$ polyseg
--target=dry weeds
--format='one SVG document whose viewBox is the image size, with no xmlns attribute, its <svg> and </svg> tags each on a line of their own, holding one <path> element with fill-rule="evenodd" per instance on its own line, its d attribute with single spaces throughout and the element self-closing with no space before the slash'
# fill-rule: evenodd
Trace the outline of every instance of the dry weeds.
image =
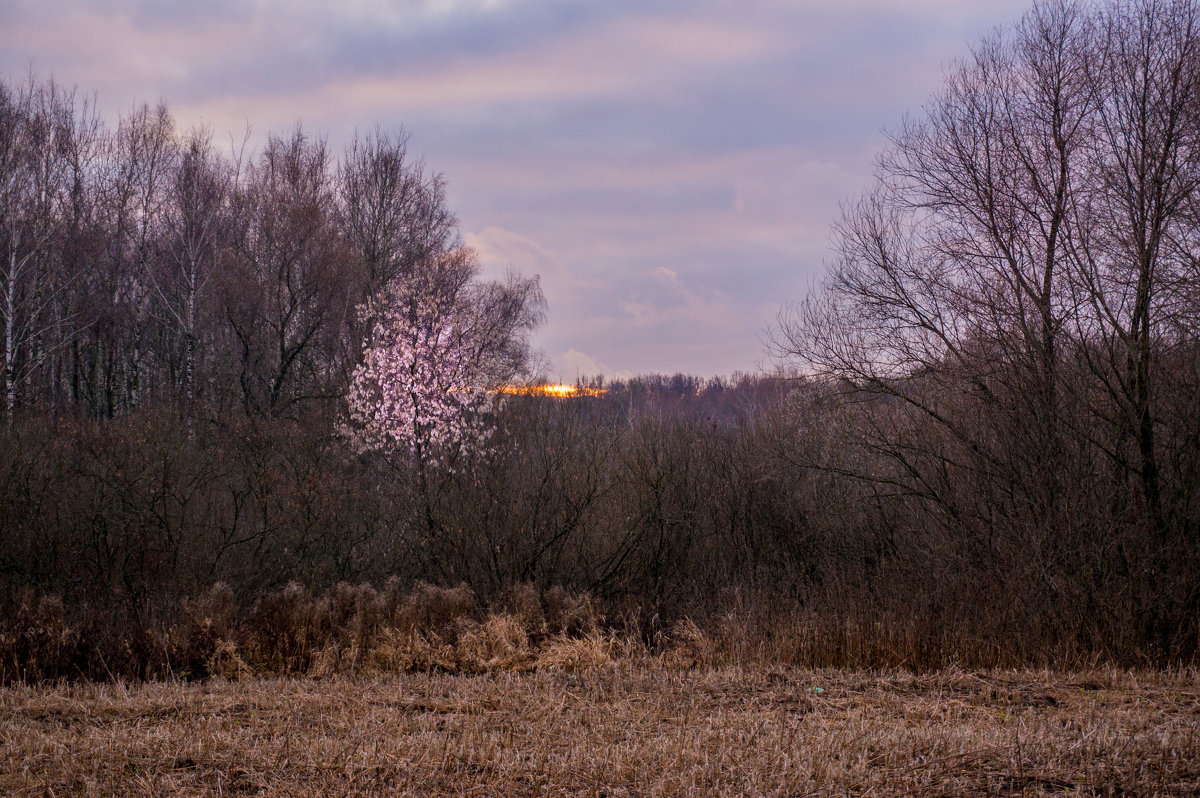
<svg viewBox="0 0 1200 798">
<path fill-rule="evenodd" d="M 1200 682 L 1195 672 L 1135 674 L 1115 671 L 1068 675 L 1035 672 L 943 673 L 920 676 L 832 671 L 737 669 L 669 670 L 651 663 L 612 658 L 595 637 L 589 647 L 557 654 L 562 663 L 585 661 L 595 666 L 574 673 L 559 669 L 465 675 L 418 673 L 312 679 L 12 687 L 0 691 L 0 794 L 22 796 L 77 795 L 599 795 L 1192 795 L 1200 793 Z M 511 657 L 521 652 L 482 650 L 482 656 Z"/>
</svg>

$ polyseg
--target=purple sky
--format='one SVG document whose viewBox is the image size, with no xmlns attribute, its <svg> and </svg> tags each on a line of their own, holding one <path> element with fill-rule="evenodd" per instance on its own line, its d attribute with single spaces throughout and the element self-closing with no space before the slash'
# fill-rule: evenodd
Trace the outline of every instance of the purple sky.
<svg viewBox="0 0 1200 798">
<path fill-rule="evenodd" d="M 250 122 L 256 134 L 288 130 L 298 120 L 340 150 L 353 128 L 408 128 L 411 149 L 444 175 L 466 241 L 478 251 L 486 272 L 540 274 L 550 315 L 535 341 L 551 362 L 550 377 L 680 371 L 706 376 L 753 370 L 765 361 L 763 334 L 783 303 L 802 298 L 822 271 L 838 203 L 868 185 L 874 155 L 905 112 L 916 112 L 939 84 L 943 68 L 991 28 L 1016 20 L 1027 0 L 639 0 L 195 0 L 190 5 L 162 0 L 3 0 L 0 4 L 0 72 L 15 78 L 28 69 L 96 93 L 109 123 L 136 102 L 166 100 L 182 127 L 205 122 L 221 139 Z"/>
</svg>

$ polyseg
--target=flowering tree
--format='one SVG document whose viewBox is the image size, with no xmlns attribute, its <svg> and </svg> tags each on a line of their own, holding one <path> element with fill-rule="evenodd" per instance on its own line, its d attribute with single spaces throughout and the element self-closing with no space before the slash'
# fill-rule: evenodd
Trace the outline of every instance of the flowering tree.
<svg viewBox="0 0 1200 798">
<path fill-rule="evenodd" d="M 491 415 L 499 396 L 488 391 L 524 367 L 528 359 L 528 334 L 540 320 L 543 303 L 537 280 L 512 277 L 505 283 L 481 283 L 474 280 L 477 270 L 473 252 L 460 247 L 437 259 L 428 269 L 394 280 L 364 310 L 369 331 L 363 362 L 354 372 L 348 397 L 349 436 L 358 449 L 413 456 L 422 471 L 430 464 L 450 465 L 484 450 L 491 433 Z"/>
<path fill-rule="evenodd" d="M 406 287 L 389 290 L 388 300 L 374 314 L 370 346 L 352 379 L 348 402 L 353 441 L 362 450 L 410 452 L 423 461 L 450 459 L 483 446 L 489 436 L 487 391 L 476 382 L 473 346 L 460 319 L 435 317 L 427 301 L 416 297 L 417 319 L 412 319 L 401 294 L 408 293 Z"/>
</svg>

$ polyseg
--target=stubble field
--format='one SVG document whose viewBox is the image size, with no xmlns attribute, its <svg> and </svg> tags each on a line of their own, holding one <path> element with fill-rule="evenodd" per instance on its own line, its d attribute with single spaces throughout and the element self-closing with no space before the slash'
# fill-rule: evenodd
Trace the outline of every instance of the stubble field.
<svg viewBox="0 0 1200 798">
<path fill-rule="evenodd" d="M 1196 673 L 943 672 L 927 675 L 808 670 L 726 669 L 673 670 L 643 663 L 573 673 L 405 674 L 381 677 L 16 687 L 0 690 L 0 794 L 19 796 L 114 795 L 579 795 L 1194 795 L 1200 793 L 1200 684 Z"/>
</svg>

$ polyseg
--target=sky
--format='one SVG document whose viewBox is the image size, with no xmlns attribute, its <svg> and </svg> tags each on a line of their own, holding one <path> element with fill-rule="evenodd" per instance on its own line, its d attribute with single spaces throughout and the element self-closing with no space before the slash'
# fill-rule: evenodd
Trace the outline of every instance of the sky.
<svg viewBox="0 0 1200 798">
<path fill-rule="evenodd" d="M 269 132 L 289 132 L 298 121 L 340 151 L 355 129 L 407 130 L 410 150 L 446 179 L 448 200 L 486 275 L 538 274 L 548 303 L 547 321 L 534 337 L 553 379 L 683 372 L 706 377 L 771 369 L 766 333 L 783 306 L 802 299 L 817 284 L 830 254 L 830 229 L 841 203 L 869 186 L 875 158 L 906 113 L 919 114 L 949 65 L 983 35 L 1020 17 L 1026 0 L 196 0 L 0 0 L 0 73 L 15 79 L 29 70 L 92 93 L 109 124 L 136 104 L 165 100 L 181 127 L 208 125 L 219 141 L 250 126 L 258 142 Z"/>
</svg>

